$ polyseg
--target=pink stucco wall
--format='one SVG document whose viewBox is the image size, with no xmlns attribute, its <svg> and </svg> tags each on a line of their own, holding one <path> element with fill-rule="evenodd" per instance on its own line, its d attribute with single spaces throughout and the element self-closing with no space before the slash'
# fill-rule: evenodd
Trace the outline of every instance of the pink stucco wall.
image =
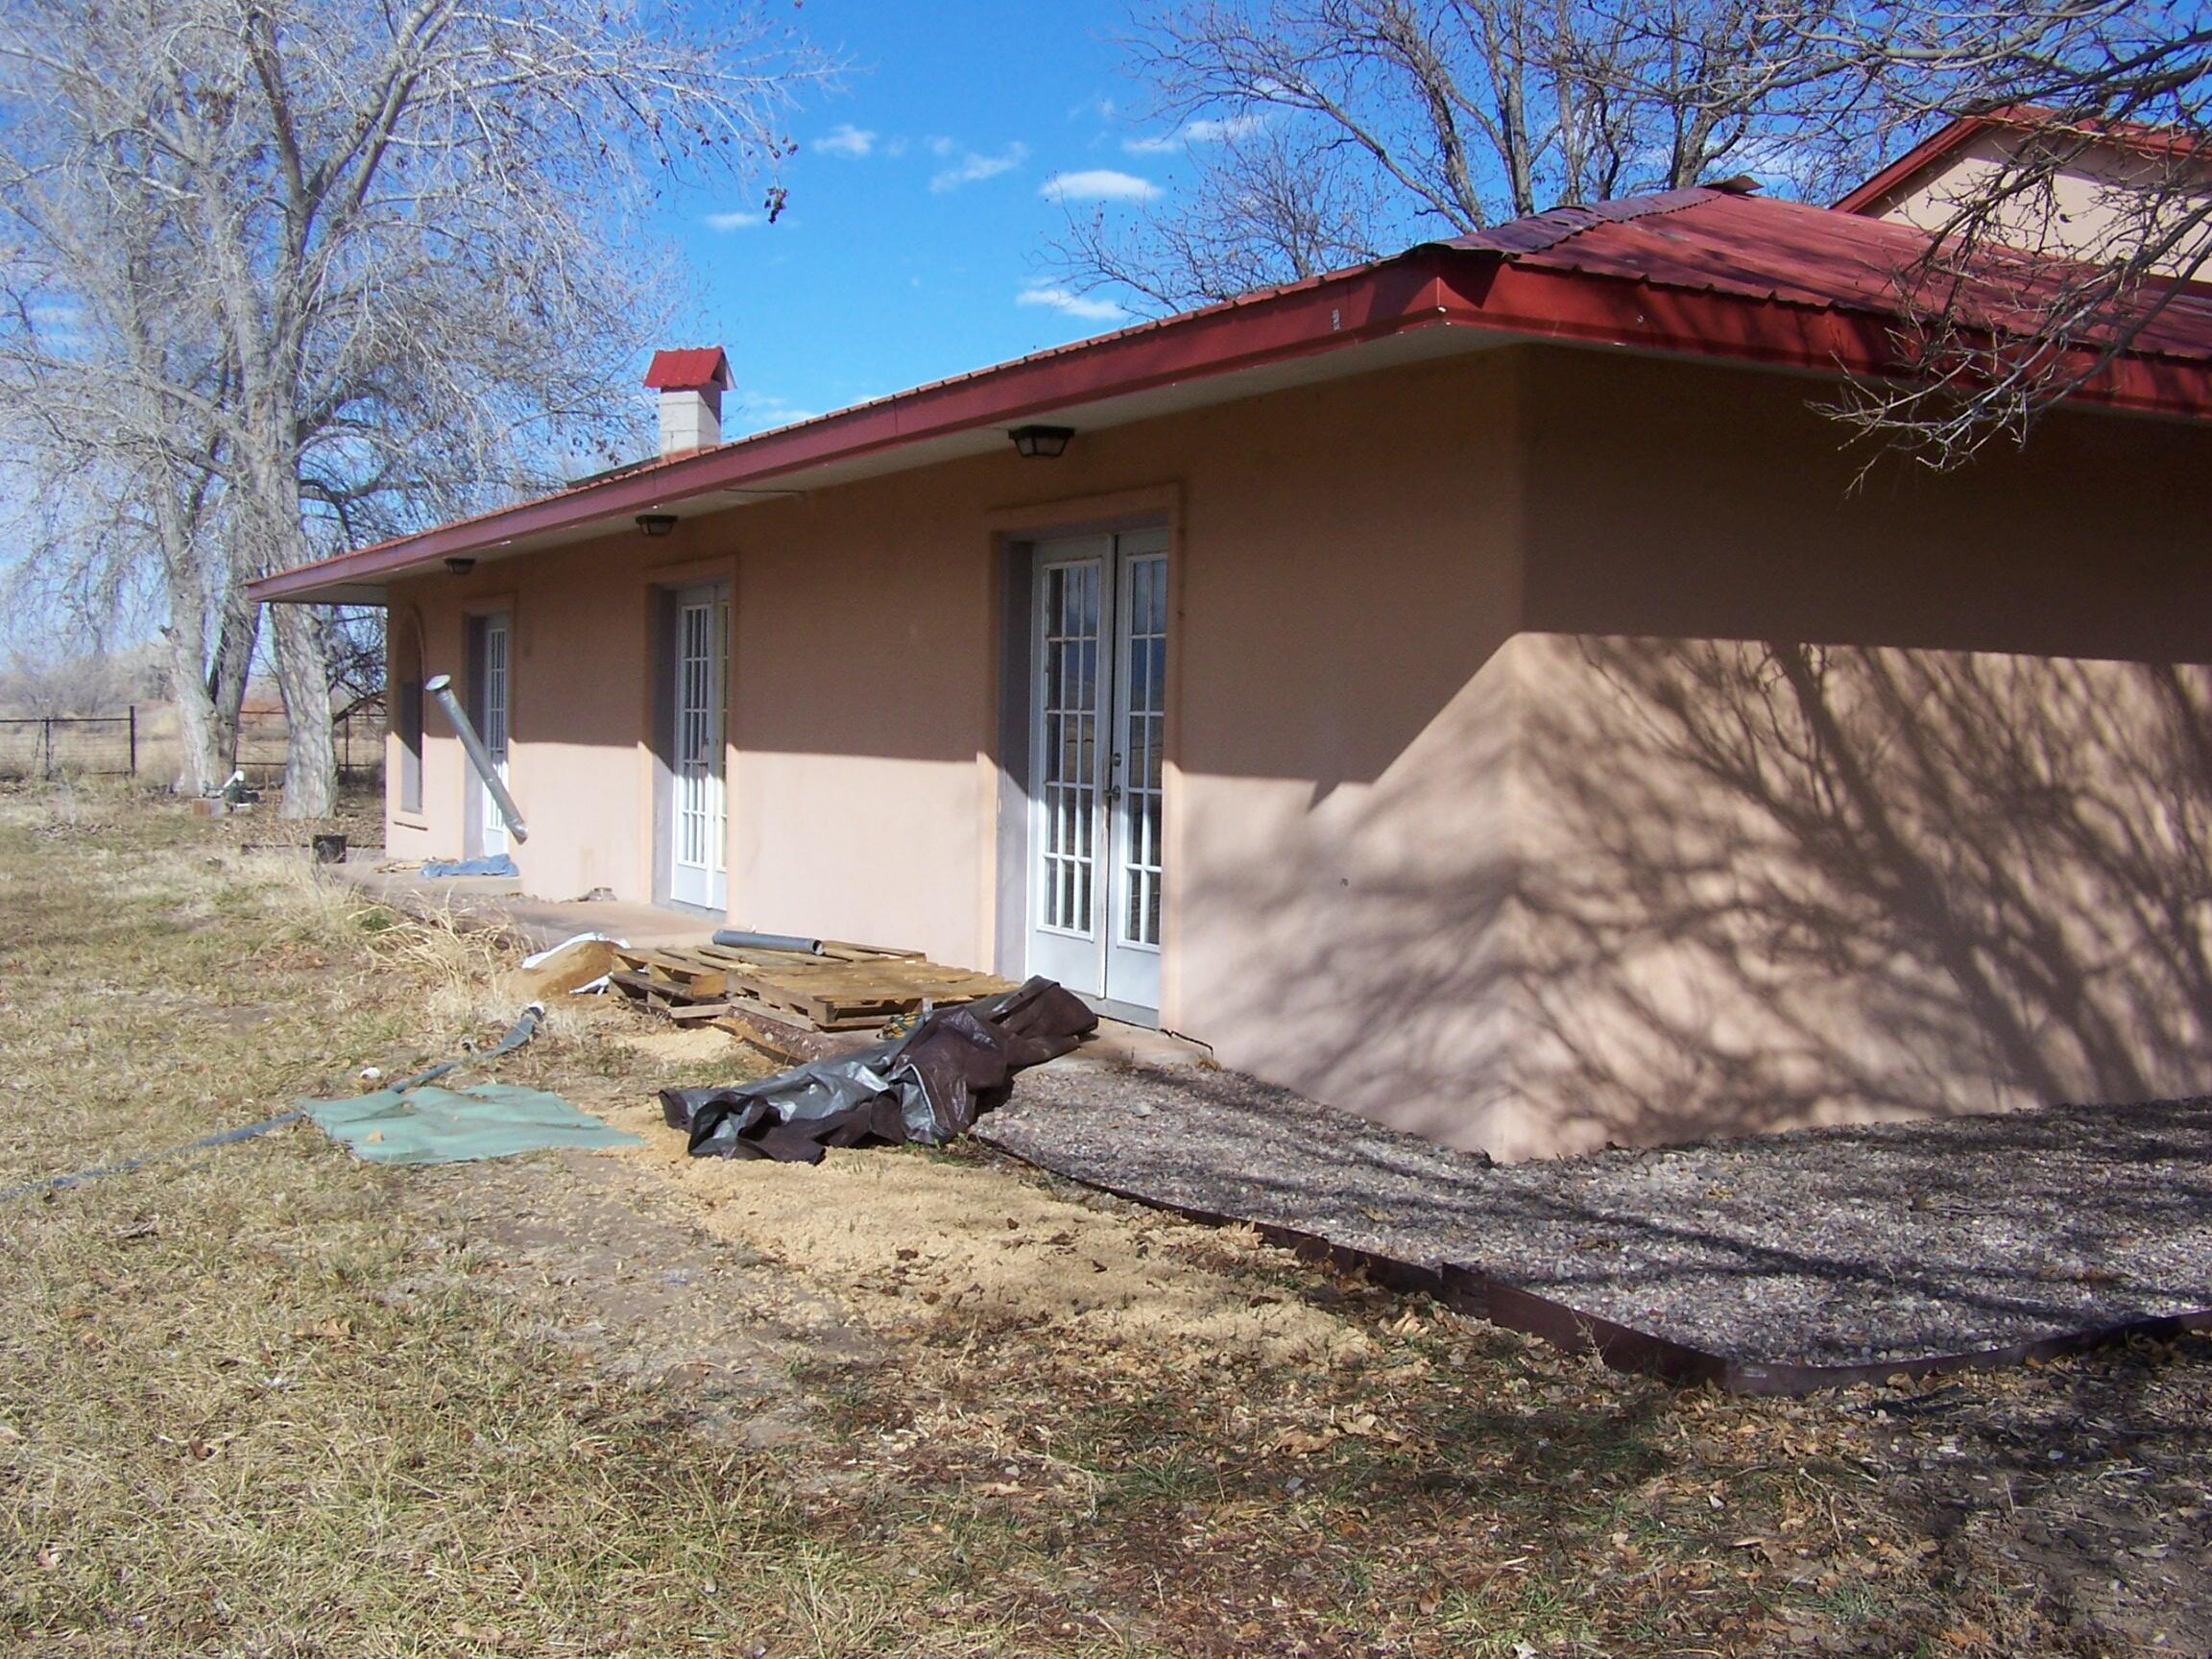
<svg viewBox="0 0 2212 1659">
<path fill-rule="evenodd" d="M 2199 619 L 2212 592 L 2201 520 L 2177 511 L 2212 459 L 2203 431 L 2099 417 L 2052 421 L 2025 457 L 1998 453 L 1956 478 L 1884 467 L 1861 489 L 1809 382 L 1739 371 L 1525 348 L 1382 373 L 1081 437 L 1058 463 L 997 455 L 685 522 L 663 542 L 632 535 L 405 586 L 394 617 L 421 616 L 426 672 L 460 672 L 465 609 L 510 601 L 517 620 L 514 783 L 534 832 L 517 856 L 534 892 L 651 897 L 650 637 L 654 588 L 722 573 L 733 580 L 730 912 L 747 925 L 908 945 L 949 962 L 1019 971 L 997 955 L 1000 539 L 1135 514 L 1171 523 L 1178 596 L 1170 683 L 1166 1023 L 1214 1044 L 1222 1061 L 1431 1135 L 1512 1155 L 1791 1122 L 2198 1087 L 2205 974 L 2198 903 L 2212 777 Z M 2035 904 L 2118 918 L 2094 949 L 2062 927 L 2079 979 L 2114 1010 L 2095 1032 L 2060 1033 L 2036 983 Z M 2152 815 L 2165 862 L 2115 875 L 2068 812 L 2038 820 L 2014 804 L 2034 789 Z M 391 820 L 396 854 L 458 851 L 462 757 L 433 712 L 421 820 Z M 1899 834 L 1833 805 L 1839 746 L 1866 748 L 1874 800 L 1893 791 L 1919 856 L 1883 866 Z M 2010 826 L 1973 902 L 1946 911 L 1899 877 L 1932 858 L 1953 887 L 1991 824 Z M 1951 999 L 1916 1028 L 1893 1016 L 1947 983 Z M 1900 758 L 1936 741 L 1992 765 Z M 2034 711 L 2039 760 L 2008 749 Z"/>
</svg>

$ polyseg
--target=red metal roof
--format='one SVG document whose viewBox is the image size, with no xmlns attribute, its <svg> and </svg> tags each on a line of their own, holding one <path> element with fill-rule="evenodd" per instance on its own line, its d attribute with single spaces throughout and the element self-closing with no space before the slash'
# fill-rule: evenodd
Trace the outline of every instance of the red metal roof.
<svg viewBox="0 0 2212 1659">
<path fill-rule="evenodd" d="M 654 354 L 643 381 L 645 388 L 655 390 L 702 390 L 717 386 L 726 388 L 730 383 L 726 354 L 723 348 L 717 347 L 661 349 Z"/>
<path fill-rule="evenodd" d="M 626 515 L 675 508 L 687 498 L 760 486 L 812 467 L 854 460 L 941 437 L 1000 428 L 1087 403 L 1358 347 L 1421 329 L 1446 327 L 1766 364 L 1811 373 L 1895 373 L 1910 366 L 1901 339 L 1929 238 L 1910 227 L 1720 189 L 1697 188 L 1546 213 L 1358 267 L 1254 292 L 1224 303 L 1142 324 L 684 456 L 653 461 L 533 501 L 278 573 L 251 586 L 256 599 L 306 601 L 526 538 L 623 522 Z M 2081 402 L 2199 420 L 2212 419 L 2212 284 L 2162 290 L 2169 301 L 2137 340 L 2073 396 Z M 1996 326 L 2029 319 L 2033 292 L 2081 277 L 2081 267 L 2032 262 L 1988 267 L 1964 286 L 1969 306 Z"/>
<path fill-rule="evenodd" d="M 1585 207 L 1562 208 L 1444 244 L 1471 251 L 1493 249 L 1521 266 L 1636 282 L 1652 287 L 1736 297 L 1760 303 L 1853 312 L 1902 324 L 1913 309 L 1957 305 L 1962 322 L 1994 329 L 2036 328 L 2042 304 L 2073 287 L 2093 288 L 2100 274 L 2088 267 L 1994 251 L 1979 252 L 1964 269 L 1926 270 L 1931 238 L 1908 226 L 1728 191 L 1690 189 Z M 2212 362 L 2212 288 L 2202 284 L 2157 285 L 2139 291 L 2133 301 L 2152 314 L 2130 346 L 2130 355 Z"/>
</svg>

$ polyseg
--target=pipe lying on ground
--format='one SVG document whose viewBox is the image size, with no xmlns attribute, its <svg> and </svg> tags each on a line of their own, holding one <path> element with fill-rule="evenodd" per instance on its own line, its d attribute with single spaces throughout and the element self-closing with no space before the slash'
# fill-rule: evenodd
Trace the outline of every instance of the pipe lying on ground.
<svg viewBox="0 0 2212 1659">
<path fill-rule="evenodd" d="M 732 928 L 715 930 L 711 937 L 712 944 L 730 949 L 778 950 L 817 955 L 822 954 L 822 942 L 817 939 Z"/>
<path fill-rule="evenodd" d="M 544 1004 L 535 1001 L 528 1004 L 516 1022 L 494 1046 L 479 1053 L 465 1053 L 433 1066 L 392 1087 L 395 1094 L 402 1094 L 468 1064 L 478 1064 L 501 1057 L 528 1043 L 535 1034 L 545 1016 Z"/>
<path fill-rule="evenodd" d="M 505 782 L 453 690 L 450 675 L 440 674 L 425 682 L 424 687 L 437 701 L 455 731 L 469 760 L 495 805 L 515 840 L 519 843 L 528 840 L 528 830 Z"/>
</svg>

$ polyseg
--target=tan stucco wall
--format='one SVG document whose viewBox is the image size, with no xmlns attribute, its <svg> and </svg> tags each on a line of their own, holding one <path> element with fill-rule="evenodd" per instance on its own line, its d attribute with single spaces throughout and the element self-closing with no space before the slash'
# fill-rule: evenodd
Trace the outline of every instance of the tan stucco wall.
<svg viewBox="0 0 2212 1659">
<path fill-rule="evenodd" d="M 506 605 L 516 616 L 512 782 L 533 833 L 515 854 L 532 891 L 562 897 L 604 884 L 625 899 L 650 898 L 650 757 L 646 750 L 651 589 L 722 564 L 734 572 L 730 775 L 732 913 L 750 925 L 905 944 L 951 961 L 988 964 L 993 957 L 999 595 L 994 531 L 1047 533 L 1123 504 L 1147 517 L 1189 500 L 1174 561 L 1183 609 L 1176 641 L 1172 830 L 1187 862 L 1170 895 L 1169 927 L 1193 935 L 1179 966 L 1191 995 L 1212 1005 L 1221 977 L 1242 973 L 1244 945 L 1225 938 L 1201 946 L 1262 862 L 1274 901 L 1301 893 L 1326 917 L 1342 911 L 1346 880 L 1398 836 L 1434 842 L 1414 817 L 1382 834 L 1368 821 L 1379 781 L 1512 630 L 1516 517 L 1510 356 L 1477 371 L 1439 365 L 1276 395 L 1252 405 L 1088 435 L 1049 466 L 1006 454 L 685 522 L 663 542 L 632 535 L 401 586 L 393 604 L 422 617 L 426 670 L 464 677 L 464 613 Z M 458 853 L 465 761 L 435 711 L 426 739 L 424 815 L 392 820 L 395 851 Z M 1379 584 L 1422 586 L 1427 596 L 1410 618 L 1375 607 Z M 1369 488 L 1386 491 L 1393 523 L 1379 534 Z M 1452 790 L 1447 816 L 1458 826 L 1478 807 Z"/>
<path fill-rule="evenodd" d="M 684 523 L 665 542 L 634 536 L 409 585 L 434 671 L 461 672 L 462 607 L 514 597 L 516 787 L 534 832 L 517 856 L 534 891 L 650 897 L 649 648 L 652 583 L 718 569 L 734 575 L 730 908 L 745 924 L 903 944 L 968 966 L 995 962 L 1000 580 L 993 538 L 1142 507 L 1171 518 L 1179 602 L 1171 683 L 1166 1023 L 1211 1042 L 1224 1062 L 1420 1131 L 1509 1155 L 1830 1118 L 2199 1088 L 2200 818 L 2211 793 L 2198 722 L 2212 563 L 2193 499 L 2212 456 L 2204 432 L 2105 418 L 2051 421 L 2026 458 L 1992 456 L 1961 477 L 1881 468 L 1862 489 L 1804 380 L 1552 349 L 1514 349 L 1393 371 L 1080 438 L 1056 464 L 998 455 Z M 2056 992 L 2005 1022 L 1972 969 L 2026 983 L 2051 953 L 2043 933 L 1993 945 L 1875 870 L 1896 835 L 1833 805 L 1830 750 L 1809 751 L 1786 666 L 1805 660 L 1950 895 L 1977 869 L 1997 884 L 1972 902 L 2026 926 L 2002 882 L 2097 918 L 2101 935 L 2064 936 L 2110 1032 L 2060 1032 Z M 2080 826 L 2021 809 L 2056 791 L 2156 817 L 2160 873 L 2116 876 L 2072 849 Z M 431 713 L 424 830 L 394 821 L 395 852 L 458 852 L 462 758 Z M 1728 735 L 1770 800 L 1745 791 L 1708 747 Z M 2033 715 L 2041 774 L 2005 746 Z"/>
<path fill-rule="evenodd" d="M 1990 203 L 1998 240 L 2029 252 L 2099 263 L 2131 255 L 2154 228 L 2176 224 L 2212 193 L 2212 169 L 2178 158 L 2154 156 L 2119 147 L 2061 139 L 2063 160 L 2045 183 L 2025 189 L 2009 174 L 2028 136 L 2016 130 L 1986 130 L 1871 206 L 1873 215 L 1933 232 L 1946 228 L 1964 209 L 1983 208 L 1994 184 L 2004 199 Z M 2201 225 L 2152 264 L 2167 274 L 2195 274 L 2212 239 Z"/>
<path fill-rule="evenodd" d="M 564 550 L 532 562 L 483 564 L 467 576 L 427 578 L 394 590 L 392 612 L 420 621 L 425 674 L 449 673 L 460 688 L 468 687 L 467 636 L 469 616 L 497 610 L 511 613 L 509 783 L 530 828 L 530 840 L 512 850 L 533 893 L 568 900 L 604 885 L 630 899 L 648 897 L 650 857 L 643 847 L 640 792 L 649 788 L 651 771 L 641 744 L 651 690 L 642 669 L 650 642 L 648 564 L 627 545 Z M 466 760 L 446 722 L 434 707 L 426 710 L 422 813 L 402 815 L 397 808 L 397 749 L 387 749 L 388 846 L 396 856 L 460 856 L 465 850 Z"/>
<path fill-rule="evenodd" d="M 1530 530 L 1526 634 L 1516 646 L 1527 718 L 1522 730 L 1520 1037 L 1490 1076 L 1488 1143 L 1513 1151 L 2071 1099 L 2128 1101 L 2212 1088 L 2212 525 L 2191 509 L 2212 466 L 2212 433 L 2175 424 L 2062 416 L 2045 423 L 2025 454 L 1997 449 L 1951 477 L 1887 464 L 1854 491 L 1855 467 L 1799 385 L 1729 372 L 1562 355 L 1529 382 Z"/>
</svg>

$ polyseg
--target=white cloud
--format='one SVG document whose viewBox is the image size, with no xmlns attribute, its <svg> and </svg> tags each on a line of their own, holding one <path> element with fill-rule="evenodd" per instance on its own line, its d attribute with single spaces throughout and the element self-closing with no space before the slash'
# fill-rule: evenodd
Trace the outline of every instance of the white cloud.
<svg viewBox="0 0 2212 1659">
<path fill-rule="evenodd" d="M 1258 113 L 1246 113 L 1216 119 L 1193 119 L 1168 134 L 1130 138 L 1123 141 L 1123 149 L 1132 154 L 1164 154 L 1197 145 L 1230 141 L 1243 136 L 1262 125 L 1264 117 Z"/>
<path fill-rule="evenodd" d="M 928 182 L 931 192 L 941 193 L 959 188 L 963 184 L 988 180 L 1018 167 L 1028 156 L 1027 145 L 1016 141 L 998 156 L 986 156 L 972 152 L 966 154 L 956 164 L 934 175 Z"/>
<path fill-rule="evenodd" d="M 1074 120 L 1087 117 L 1109 121 L 1114 117 L 1117 107 L 1116 102 L 1111 96 L 1095 95 L 1070 107 L 1068 119 Z"/>
<path fill-rule="evenodd" d="M 766 213 L 739 210 L 710 213 L 705 216 L 705 222 L 710 228 L 720 231 L 728 231 L 755 227 L 766 223 Z"/>
<path fill-rule="evenodd" d="M 818 418 L 820 411 L 797 405 L 773 394 L 747 392 L 733 395 L 732 418 L 727 423 L 729 436 L 771 429 Z"/>
<path fill-rule="evenodd" d="M 1221 142 L 1240 137 L 1259 128 L 1263 123 L 1263 117 L 1257 113 L 1246 113 L 1221 119 L 1202 119 L 1190 122 L 1181 130 L 1187 143 Z"/>
<path fill-rule="evenodd" d="M 1159 186 L 1142 177 L 1111 169 L 1093 169 L 1056 174 L 1046 180 L 1040 192 L 1045 198 L 1061 202 L 1143 201 L 1160 195 Z"/>
<path fill-rule="evenodd" d="M 865 158 L 873 152 L 878 136 L 874 131 L 860 129 L 849 123 L 840 123 L 826 135 L 813 141 L 812 148 L 819 152 L 848 159 Z"/>
<path fill-rule="evenodd" d="M 1117 321 L 1128 315 L 1121 306 L 1110 301 L 1079 295 L 1064 287 L 1033 285 L 1017 295 L 1016 303 L 1022 305 L 1046 306 L 1070 316 L 1089 321 Z"/>
<path fill-rule="evenodd" d="M 957 140 L 950 136 L 942 135 L 930 135 L 924 142 L 931 154 L 941 158 L 950 156 L 959 149 Z"/>
</svg>

